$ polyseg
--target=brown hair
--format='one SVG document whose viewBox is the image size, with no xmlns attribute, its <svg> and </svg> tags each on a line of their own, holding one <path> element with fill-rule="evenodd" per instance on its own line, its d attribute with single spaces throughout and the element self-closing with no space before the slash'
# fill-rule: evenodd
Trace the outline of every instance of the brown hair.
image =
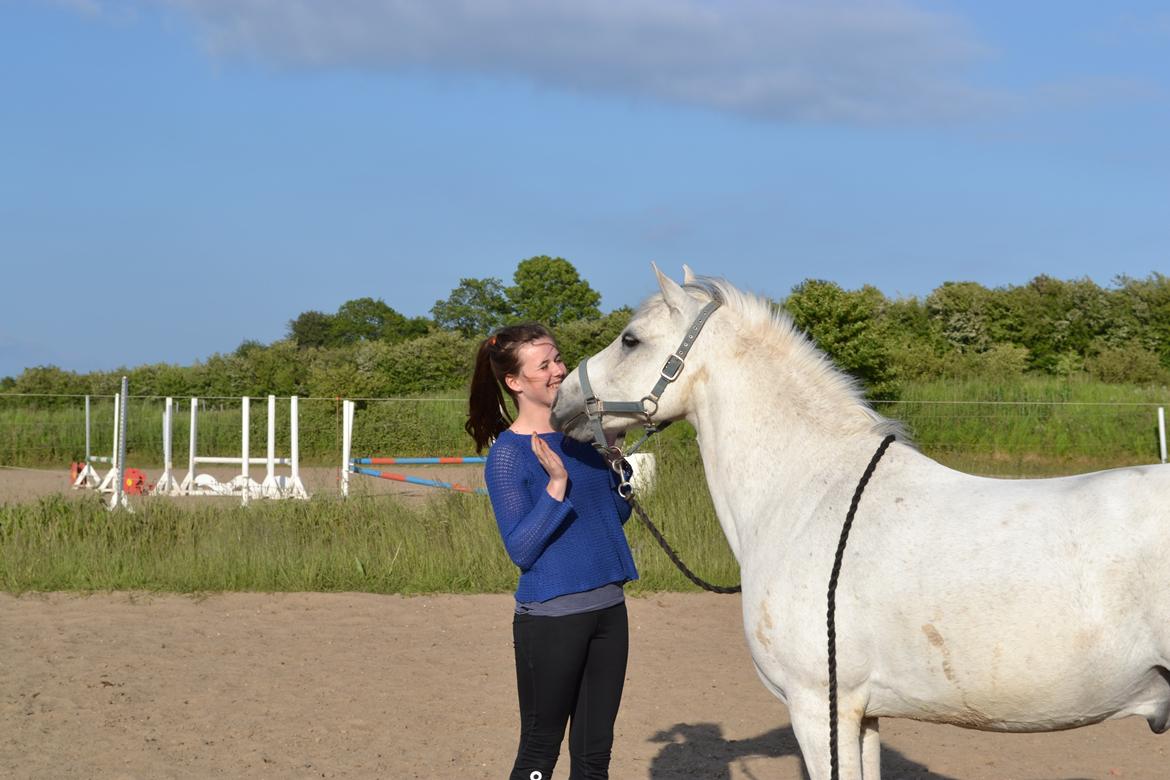
<svg viewBox="0 0 1170 780">
<path fill-rule="evenodd" d="M 541 339 L 555 340 L 549 330 L 539 323 L 528 322 L 501 328 L 479 344 L 470 388 L 468 418 L 464 427 L 476 443 L 476 451 L 480 452 L 512 422 L 505 400 L 504 391 L 515 401 L 515 395 L 504 384 L 505 376 L 518 374 L 520 370 L 520 347 Z"/>
</svg>

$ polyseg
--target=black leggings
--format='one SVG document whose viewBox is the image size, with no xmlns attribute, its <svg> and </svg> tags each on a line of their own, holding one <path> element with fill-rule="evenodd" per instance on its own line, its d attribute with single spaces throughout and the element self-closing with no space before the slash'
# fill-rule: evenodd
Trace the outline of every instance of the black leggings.
<svg viewBox="0 0 1170 780">
<path fill-rule="evenodd" d="M 510 780 L 550 780 L 570 715 L 569 744 L 571 766 L 570 780 L 605 780 L 608 776 L 614 726 L 623 690 L 628 651 L 628 620 L 625 602 L 602 610 L 557 617 L 515 614 L 513 628 L 521 725 L 520 744 Z"/>
</svg>

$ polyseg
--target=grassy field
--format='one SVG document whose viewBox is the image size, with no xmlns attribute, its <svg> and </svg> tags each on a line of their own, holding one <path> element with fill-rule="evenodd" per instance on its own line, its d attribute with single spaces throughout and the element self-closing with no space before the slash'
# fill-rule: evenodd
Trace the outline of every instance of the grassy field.
<svg viewBox="0 0 1170 780">
<path fill-rule="evenodd" d="M 0 589 L 13 592 L 62 590 L 261 591 L 356 591 L 389 593 L 509 591 L 515 587 L 516 569 L 505 555 L 487 498 L 460 494 L 441 494 L 416 508 L 387 496 L 348 500 L 320 497 L 307 502 L 258 502 L 247 508 L 216 503 L 196 508 L 163 498 L 136 500 L 134 513 L 107 511 L 95 495 L 73 500 L 50 496 L 35 503 L 0 505 Z M 678 458 L 665 462 L 660 470 L 660 489 L 647 499 L 646 507 L 694 570 L 717 582 L 736 582 L 737 570 L 714 515 L 696 459 Z M 691 587 L 661 553 L 651 537 L 632 518 L 629 535 L 642 578 L 632 589 L 673 590 Z"/>
<path fill-rule="evenodd" d="M 220 503 L 181 507 L 167 499 L 139 500 L 134 513 L 109 513 L 94 496 L 73 500 L 50 498 L 29 504 L 0 506 L 0 588 L 10 591 L 140 589 L 186 592 L 233 590 L 276 591 L 459 592 L 507 591 L 514 587 L 516 570 L 504 553 L 489 505 L 484 497 L 446 494 L 414 507 L 387 496 L 342 501 L 324 494 L 309 502 L 258 502 L 246 509 Z M 1166 388 L 1139 388 L 1047 379 L 1028 379 L 1008 385 L 947 382 L 906 387 L 897 401 L 875 403 L 881 413 L 904 421 L 925 453 L 949 465 L 975 473 L 1009 476 L 1054 475 L 1158 461 L 1155 405 L 1167 399 Z M 659 456 L 659 487 L 644 503 L 686 562 L 700 575 L 716 583 L 735 583 L 738 571 L 714 515 L 691 429 L 684 424 L 673 426 L 653 445 Z M 469 450 L 462 429 L 462 402 L 431 400 L 365 402 L 358 415 L 354 454 L 466 454 Z M 14 409 L 0 405 L 0 465 L 66 464 L 72 455 L 81 425 L 78 409 Z M 631 590 L 682 590 L 694 588 L 674 568 L 635 518 L 630 520 L 629 535 L 642 578 Z M 302 449 L 308 461 L 334 462 L 339 448 L 330 400 L 302 404 Z M 239 448 L 239 402 L 200 412 L 201 453 L 228 454 Z M 132 464 L 161 448 L 159 426 L 146 424 L 160 402 L 137 399 L 139 427 L 131 426 Z M 264 403 L 257 403 L 253 416 L 254 453 L 263 450 Z M 178 416 L 174 440 L 185 454 L 185 418 Z"/>
<path fill-rule="evenodd" d="M 952 467 L 973 473 L 1010 477 L 1063 475 L 1119 466 L 1158 462 L 1157 406 L 1170 403 L 1170 392 L 1166 387 L 1111 385 L 1075 378 L 1024 377 L 1005 384 L 974 380 L 908 384 L 895 402 L 875 402 L 874 407 L 885 416 L 905 421 L 921 451 Z"/>
</svg>

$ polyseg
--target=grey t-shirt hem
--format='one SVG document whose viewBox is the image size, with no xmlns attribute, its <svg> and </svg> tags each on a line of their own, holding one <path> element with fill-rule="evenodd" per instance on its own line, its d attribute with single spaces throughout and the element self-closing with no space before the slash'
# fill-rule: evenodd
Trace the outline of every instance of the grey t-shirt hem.
<svg viewBox="0 0 1170 780">
<path fill-rule="evenodd" d="M 561 595 L 542 602 L 516 602 L 515 614 L 554 617 L 593 611 L 610 607 L 623 602 L 624 598 L 623 583 L 610 583 L 600 587 L 586 591 Z"/>
</svg>

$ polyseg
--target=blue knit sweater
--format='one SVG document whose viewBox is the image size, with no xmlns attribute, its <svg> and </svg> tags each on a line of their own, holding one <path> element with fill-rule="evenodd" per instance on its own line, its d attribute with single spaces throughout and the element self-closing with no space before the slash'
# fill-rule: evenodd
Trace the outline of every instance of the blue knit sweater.
<svg viewBox="0 0 1170 780">
<path fill-rule="evenodd" d="M 639 578 L 622 526 L 630 514 L 630 505 L 615 492 L 616 477 L 595 448 L 557 433 L 539 435 L 561 457 L 569 477 L 564 501 L 556 501 L 546 490 L 550 478 L 531 449 L 530 437 L 504 430 L 490 448 L 485 468 L 486 483 L 503 542 L 510 558 L 521 570 L 516 596 L 518 602 L 544 601 L 561 595 L 589 590 L 606 584 Z"/>
</svg>

